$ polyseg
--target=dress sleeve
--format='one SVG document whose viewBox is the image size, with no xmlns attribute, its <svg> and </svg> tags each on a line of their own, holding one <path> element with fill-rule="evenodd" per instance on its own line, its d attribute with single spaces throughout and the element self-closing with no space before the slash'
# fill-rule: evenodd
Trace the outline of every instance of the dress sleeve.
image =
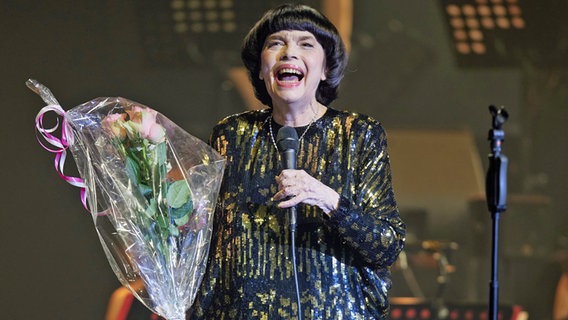
<svg viewBox="0 0 568 320">
<path fill-rule="evenodd" d="M 339 205 L 337 211 L 333 212 L 329 220 L 332 227 L 336 229 L 347 245 L 358 251 L 362 258 L 373 268 L 382 268 L 392 265 L 396 260 L 404 245 L 405 237 L 405 226 L 400 217 L 392 188 L 390 164 L 387 149 L 386 133 L 378 123 L 372 123 L 359 134 L 354 134 L 351 139 L 363 139 L 358 143 L 353 142 L 352 145 L 359 145 L 352 154 L 350 174 L 353 176 L 351 185 L 345 188 L 340 195 Z"/>
</svg>

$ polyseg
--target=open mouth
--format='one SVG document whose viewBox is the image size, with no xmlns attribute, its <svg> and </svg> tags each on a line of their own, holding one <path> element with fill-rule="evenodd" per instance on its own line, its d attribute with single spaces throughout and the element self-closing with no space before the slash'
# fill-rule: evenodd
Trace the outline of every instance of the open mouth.
<svg viewBox="0 0 568 320">
<path fill-rule="evenodd" d="M 302 71 L 298 69 L 294 68 L 284 67 L 286 68 L 279 69 L 277 72 L 276 76 L 279 81 L 286 82 L 297 82 L 301 81 L 304 77 L 304 75 Z"/>
</svg>

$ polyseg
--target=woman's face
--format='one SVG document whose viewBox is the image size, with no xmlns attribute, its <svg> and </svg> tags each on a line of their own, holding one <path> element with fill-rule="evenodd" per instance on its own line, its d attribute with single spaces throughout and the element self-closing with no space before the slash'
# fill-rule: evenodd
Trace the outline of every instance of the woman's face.
<svg viewBox="0 0 568 320">
<path fill-rule="evenodd" d="M 261 54 L 261 61 L 260 78 L 265 84 L 274 106 L 281 104 L 293 105 L 308 105 L 316 100 L 315 95 L 320 81 L 325 80 L 325 54 L 322 46 L 311 32 L 295 30 L 283 30 L 267 36 Z"/>
</svg>

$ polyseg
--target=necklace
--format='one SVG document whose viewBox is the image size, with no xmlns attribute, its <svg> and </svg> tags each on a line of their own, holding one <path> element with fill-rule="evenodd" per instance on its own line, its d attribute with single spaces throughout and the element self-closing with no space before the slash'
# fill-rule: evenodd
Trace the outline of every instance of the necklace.
<svg viewBox="0 0 568 320">
<path fill-rule="evenodd" d="M 279 151 L 279 149 L 276 143 L 273 132 L 272 123 L 273 120 L 272 115 L 269 115 L 269 116 L 266 121 L 268 121 L 269 125 L 269 131 L 271 140 L 273 144 L 277 151 Z M 298 143 L 303 139 L 310 127 L 314 122 L 316 120 L 317 114 L 314 114 L 314 117 L 307 126 L 303 133 L 300 136 L 298 140 Z"/>
</svg>

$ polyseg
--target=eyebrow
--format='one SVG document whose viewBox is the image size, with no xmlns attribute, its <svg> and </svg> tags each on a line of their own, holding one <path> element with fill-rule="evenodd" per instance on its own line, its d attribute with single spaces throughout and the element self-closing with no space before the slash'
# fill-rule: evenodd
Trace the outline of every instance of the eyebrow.
<svg viewBox="0 0 568 320">
<path fill-rule="evenodd" d="M 266 40 L 282 40 L 288 37 L 285 37 L 287 36 L 276 34 L 277 33 L 273 34 L 272 34 L 267 37 Z M 298 41 L 313 40 L 318 40 L 312 35 L 303 35 L 299 37 Z"/>
</svg>

